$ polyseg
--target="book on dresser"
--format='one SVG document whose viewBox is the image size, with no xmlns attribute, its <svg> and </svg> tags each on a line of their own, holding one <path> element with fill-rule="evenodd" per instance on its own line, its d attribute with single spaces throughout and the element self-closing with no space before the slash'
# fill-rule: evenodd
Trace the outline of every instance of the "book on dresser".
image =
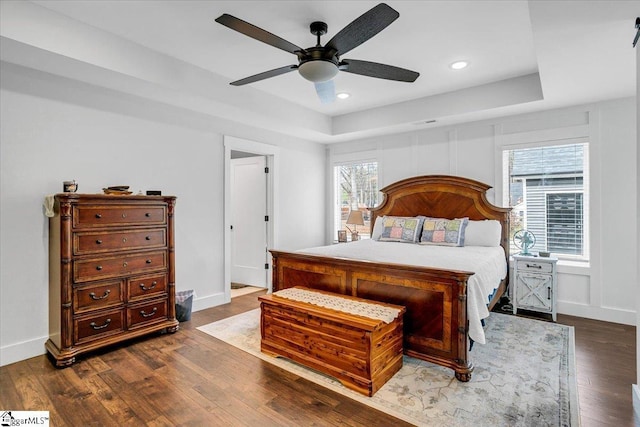
<svg viewBox="0 0 640 427">
<path fill-rule="evenodd" d="M 170 196 L 150 196 L 62 193 L 54 196 L 54 215 L 49 220 L 49 339 L 45 345 L 58 367 L 68 366 L 74 363 L 78 355 L 133 338 L 162 331 L 175 332 L 180 328 L 175 315 L 174 220 L 173 216 L 176 197 Z"/>
</svg>

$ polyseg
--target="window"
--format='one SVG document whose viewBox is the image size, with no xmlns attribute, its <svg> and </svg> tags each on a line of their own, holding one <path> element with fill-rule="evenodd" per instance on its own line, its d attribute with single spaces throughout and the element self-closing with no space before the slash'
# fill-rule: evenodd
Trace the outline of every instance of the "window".
<svg viewBox="0 0 640 427">
<path fill-rule="evenodd" d="M 378 166 L 376 161 L 366 161 L 338 165 L 334 167 L 335 197 L 335 223 L 334 239 L 337 238 L 337 230 L 348 230 L 357 231 L 362 238 L 370 238 L 370 216 L 368 208 L 378 206 Z M 358 210 L 363 211 L 364 225 L 357 225 L 345 224 L 351 210 Z"/>
<path fill-rule="evenodd" d="M 583 252 L 583 193 L 551 193 L 547 195 L 546 203 L 547 229 L 546 237 L 547 241 L 547 250 L 551 252 L 557 253 L 581 255 Z"/>
<path fill-rule="evenodd" d="M 503 150 L 503 163 L 505 182 L 505 203 L 512 207 L 511 218 L 511 235 L 520 229 L 526 229 L 535 235 L 536 241 L 532 251 L 548 251 L 559 257 L 583 260 L 588 260 L 588 220 L 588 145 L 584 143 Z M 512 253 L 517 253 L 519 249 L 514 247 L 512 238 Z"/>
</svg>

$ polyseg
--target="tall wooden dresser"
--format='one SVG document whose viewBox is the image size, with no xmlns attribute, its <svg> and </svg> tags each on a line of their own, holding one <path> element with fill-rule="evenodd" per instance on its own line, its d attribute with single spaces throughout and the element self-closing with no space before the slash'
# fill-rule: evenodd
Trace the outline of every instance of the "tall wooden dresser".
<svg viewBox="0 0 640 427">
<path fill-rule="evenodd" d="M 180 326 L 175 316 L 174 225 L 175 196 L 129 196 L 64 193 L 55 195 L 55 216 L 50 218 L 49 229 L 49 283 L 49 340 L 44 345 L 59 367 L 71 365 L 78 355 L 132 338 L 160 331 L 176 332 Z"/>
</svg>

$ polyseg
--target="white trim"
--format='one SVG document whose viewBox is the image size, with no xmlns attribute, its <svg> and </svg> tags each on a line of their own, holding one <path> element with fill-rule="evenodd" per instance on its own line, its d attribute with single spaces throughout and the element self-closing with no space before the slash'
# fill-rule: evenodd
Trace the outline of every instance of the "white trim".
<svg viewBox="0 0 640 427">
<path fill-rule="evenodd" d="M 509 145 L 520 146 L 526 145 L 539 146 L 541 142 L 545 146 L 558 144 L 559 145 L 564 145 L 566 141 L 578 141 L 583 139 L 587 140 L 590 135 L 588 123 L 587 125 L 570 126 L 533 131 L 527 131 L 511 133 L 502 133 L 501 136 Z"/>
<path fill-rule="evenodd" d="M 194 312 L 221 305 L 228 302 L 225 298 L 225 292 L 219 292 L 214 294 L 203 297 L 195 297 L 193 303 L 192 312 Z"/>
<path fill-rule="evenodd" d="M 49 337 L 46 336 L 8 345 L 0 348 L 0 366 L 3 366 L 45 354 L 45 344 Z"/>
<path fill-rule="evenodd" d="M 558 300 L 557 303 L 557 313 L 562 314 L 607 322 L 629 325 L 636 325 L 636 315 L 635 311 L 611 307 L 595 306 L 591 304 L 581 304 Z"/>
<path fill-rule="evenodd" d="M 525 144 L 513 145 L 509 137 L 496 132 L 496 149 L 495 158 L 501 158 L 499 172 L 500 178 L 495 181 L 500 183 L 502 205 L 508 205 L 508 196 L 505 192 L 508 188 L 508 173 L 504 153 L 513 150 L 580 144 L 584 144 L 583 159 L 584 169 L 582 175 L 583 180 L 581 189 L 551 189 L 539 192 L 544 196 L 545 221 L 544 226 L 546 234 L 548 225 L 547 216 L 547 194 L 564 193 L 581 193 L 583 197 L 582 207 L 583 213 L 583 255 L 555 254 L 561 260 L 591 262 L 591 234 L 592 230 L 591 215 L 591 188 L 590 188 L 592 169 L 590 152 L 594 148 L 588 137 L 583 137 L 561 140 L 557 138 L 550 143 L 546 141 L 529 141 Z M 523 200 L 522 204 L 527 205 L 527 179 L 537 179 L 533 177 L 518 178 L 523 181 Z M 525 209 L 524 224 L 528 223 L 527 213 Z M 582 132 L 585 126 L 580 126 Z M 550 134 L 545 132 L 546 137 Z"/>
<path fill-rule="evenodd" d="M 636 425 L 640 425 L 640 386 L 636 384 L 632 384 L 633 404 L 634 413 L 634 417 Z"/>
<path fill-rule="evenodd" d="M 329 214 L 327 216 L 327 231 L 325 239 L 328 244 L 336 240 L 336 217 L 336 194 L 337 186 L 335 168 L 338 166 L 350 165 L 356 163 L 377 163 L 377 168 L 378 174 L 377 178 L 379 191 L 382 187 L 381 178 L 381 163 L 378 157 L 380 150 L 368 150 L 359 152 L 339 153 L 333 153 L 329 147 L 328 158 L 328 174 L 327 172 L 328 189 L 327 194 Z"/>
<path fill-rule="evenodd" d="M 231 196 L 230 185 L 231 151 L 241 151 L 266 156 L 267 166 L 270 172 L 267 178 L 267 216 L 269 214 L 267 248 L 277 247 L 278 241 L 277 231 L 278 211 L 278 181 L 277 177 L 280 148 L 276 146 L 224 135 L 224 146 L 225 150 L 224 165 L 224 303 L 231 302 L 231 238 L 230 234 L 231 220 L 231 209 L 230 204 Z M 267 288 L 270 293 L 272 289 L 272 275 L 267 273 Z M 271 257 L 267 256 L 270 271 L 272 270 Z"/>
<path fill-rule="evenodd" d="M 602 181 L 601 170 L 601 122 L 600 118 L 602 109 L 598 108 L 592 111 L 588 109 L 589 135 L 589 149 L 584 153 L 588 154 L 589 172 L 584 183 L 585 188 L 589 188 L 588 196 L 589 200 L 584 200 L 588 203 L 589 235 L 589 261 L 592 268 L 592 275 L 590 281 L 590 304 L 595 307 L 600 307 L 603 301 L 602 294 L 608 290 L 603 279 L 602 235 L 604 220 L 602 213 L 602 190 L 601 185 Z"/>
<path fill-rule="evenodd" d="M 377 161 L 377 151 L 373 150 L 362 151 L 364 152 L 340 153 L 330 153 L 330 163 L 332 171 L 333 167 L 337 165 L 341 165 L 364 162 L 372 161 Z"/>
<path fill-rule="evenodd" d="M 558 260 L 558 273 L 561 274 L 584 276 L 591 277 L 591 268 L 589 262 L 583 262 L 567 260 Z"/>
<path fill-rule="evenodd" d="M 541 147 L 549 147 L 566 145 L 581 144 L 590 144 L 590 138 L 586 137 L 579 137 L 577 138 L 558 139 L 550 140 L 542 140 L 533 142 L 521 143 L 515 143 L 510 140 L 507 142 L 503 141 L 498 148 L 503 151 L 509 150 L 520 149 L 536 148 Z"/>
</svg>

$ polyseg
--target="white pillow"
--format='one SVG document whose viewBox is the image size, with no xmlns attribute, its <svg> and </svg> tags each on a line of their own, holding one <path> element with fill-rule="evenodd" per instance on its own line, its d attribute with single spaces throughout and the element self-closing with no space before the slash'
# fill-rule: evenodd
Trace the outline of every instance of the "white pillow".
<svg viewBox="0 0 640 427">
<path fill-rule="evenodd" d="M 500 221 L 494 220 L 480 220 L 478 221 L 470 220 L 467 225 L 465 232 L 465 239 L 464 246 L 480 246 L 493 247 L 500 246 L 502 229 Z"/>
<path fill-rule="evenodd" d="M 375 221 L 374 226 L 371 237 L 372 240 L 379 240 L 380 236 L 381 236 L 383 231 L 384 231 L 384 222 L 383 220 L 384 216 L 377 216 Z"/>
</svg>

